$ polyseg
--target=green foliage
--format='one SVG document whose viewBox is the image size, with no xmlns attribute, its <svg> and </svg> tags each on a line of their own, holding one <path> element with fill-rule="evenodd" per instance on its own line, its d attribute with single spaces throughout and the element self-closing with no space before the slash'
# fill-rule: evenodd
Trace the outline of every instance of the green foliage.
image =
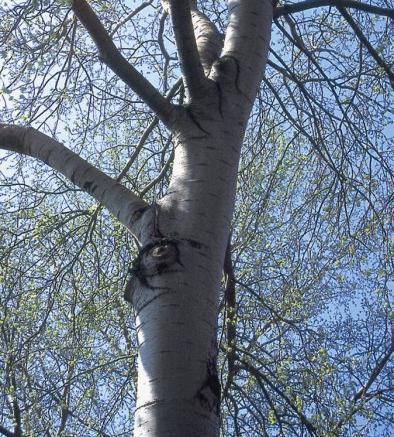
<svg viewBox="0 0 394 437">
<path fill-rule="evenodd" d="M 236 309 L 228 308 L 222 299 L 219 336 L 222 386 L 229 385 L 222 404 L 222 435 L 296 436 L 313 434 L 322 436 L 391 435 L 394 421 L 393 364 L 392 356 L 382 365 L 393 346 L 393 270 L 392 224 L 393 210 L 392 89 L 385 75 L 335 8 L 323 8 L 278 18 L 274 24 L 269 66 L 250 119 L 242 152 L 232 238 L 232 256 L 236 285 Z M 43 165 L 26 158 L 0 156 L 0 408 L 2 425 L 12 427 L 13 413 L 9 398 L 18 399 L 26 435 L 130 435 L 135 401 L 136 351 L 134 319 L 122 297 L 128 270 L 137 250 L 132 239 L 113 217 L 68 182 Z M 115 178 L 127 167 L 122 183 L 151 200 L 162 197 L 168 187 L 172 155 L 171 137 L 135 95 L 98 60 L 93 43 L 69 11 L 69 1 L 4 1 L 0 6 L 0 121 L 30 124 L 66 142 L 76 152 Z M 165 94 L 180 74 L 168 23 L 162 40 L 159 33 L 162 11 L 157 1 L 150 2 L 136 16 L 117 27 L 140 2 L 100 1 L 91 2 L 122 53 Z M 392 28 L 387 18 L 353 10 L 352 15 L 381 57 L 392 65 Z M 198 2 L 223 32 L 225 24 L 225 1 Z M 236 327 L 235 338 L 226 338 L 228 326 Z M 372 383 L 361 397 L 355 395 L 373 378 Z M 139 141 L 148 128 L 150 133 L 144 142 Z M 230 376 L 230 357 L 236 355 Z M 162 52 L 163 43 L 170 57 Z"/>
</svg>

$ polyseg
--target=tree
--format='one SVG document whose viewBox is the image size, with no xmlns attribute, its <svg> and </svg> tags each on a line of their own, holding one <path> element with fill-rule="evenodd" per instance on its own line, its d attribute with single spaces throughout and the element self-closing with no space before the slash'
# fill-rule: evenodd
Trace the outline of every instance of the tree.
<svg viewBox="0 0 394 437">
<path fill-rule="evenodd" d="M 134 435 L 218 435 L 220 424 L 225 435 L 338 435 L 342 433 L 391 432 L 393 425 L 393 371 L 392 248 L 390 243 L 393 175 L 388 125 L 392 111 L 389 92 L 394 80 L 390 67 L 390 21 L 394 13 L 388 1 L 384 6 L 344 0 L 313 0 L 273 6 L 269 0 L 191 1 L 104 2 L 28 0 L 1 6 L 1 29 L 3 101 L 0 147 L 11 152 L 3 179 L 1 284 L 3 413 L 0 431 L 3 435 L 125 435 L 131 431 L 130 417 L 135 406 Z M 139 387 L 134 398 L 137 366 Z"/>
</svg>

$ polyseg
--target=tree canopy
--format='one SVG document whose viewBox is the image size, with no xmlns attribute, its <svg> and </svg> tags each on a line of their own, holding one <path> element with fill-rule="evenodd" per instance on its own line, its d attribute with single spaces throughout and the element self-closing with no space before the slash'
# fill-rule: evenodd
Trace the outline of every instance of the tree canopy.
<svg viewBox="0 0 394 437">
<path fill-rule="evenodd" d="M 223 388 L 221 422 L 223 435 L 320 435 L 392 435 L 394 428 L 393 195 L 394 191 L 393 114 L 393 28 L 394 6 L 392 0 L 308 0 L 300 2 L 279 2 L 275 10 L 268 66 L 248 124 L 240 162 L 235 213 L 224 268 L 219 319 L 219 370 Z M 54 170 L 28 157 L 0 152 L 0 435 L 50 435 L 119 436 L 131 434 L 136 380 L 136 336 L 133 316 L 123 298 L 129 268 L 138 250 L 132 236 L 105 208 Z M 6 0 L 0 6 L 0 122 L 32 126 L 58 140 L 150 202 L 164 195 L 168 186 L 173 157 L 172 136 L 163 124 L 114 72 L 105 65 L 85 27 L 75 17 L 67 0 Z M 92 0 L 90 4 L 122 55 L 171 101 L 182 104 L 185 99 L 172 29 L 160 1 Z M 219 0 L 198 1 L 199 8 L 223 34 L 227 23 L 227 2 Z"/>
</svg>

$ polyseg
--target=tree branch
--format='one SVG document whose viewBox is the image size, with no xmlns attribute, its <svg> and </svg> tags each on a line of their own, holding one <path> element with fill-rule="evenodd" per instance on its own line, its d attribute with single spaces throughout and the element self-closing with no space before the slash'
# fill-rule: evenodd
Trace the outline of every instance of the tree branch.
<svg viewBox="0 0 394 437">
<path fill-rule="evenodd" d="M 22 424 L 21 411 L 16 393 L 17 391 L 17 386 L 16 379 L 14 373 L 10 378 L 10 382 L 13 389 L 12 402 L 13 415 L 14 427 L 14 435 L 17 436 L 22 436 Z"/>
<path fill-rule="evenodd" d="M 377 362 L 368 380 L 365 385 L 358 390 L 353 397 L 353 401 L 355 402 L 365 396 L 368 390 L 378 377 L 384 368 L 394 352 L 394 335 L 391 340 L 391 344 L 389 349 L 382 359 Z"/>
<path fill-rule="evenodd" d="M 336 7 L 343 7 L 352 8 L 364 11 L 370 13 L 389 17 L 394 19 L 394 9 L 380 7 L 363 3 L 358 1 L 352 0 L 306 0 L 301 2 L 292 4 L 285 4 L 276 8 L 274 11 L 274 18 L 277 18 L 281 16 L 286 14 L 290 14 L 316 8 L 329 6 Z"/>
<path fill-rule="evenodd" d="M 1 424 L 0 426 L 0 433 L 5 436 L 8 437 L 15 437 L 15 434 L 12 432 L 8 430 L 4 427 Z"/>
<path fill-rule="evenodd" d="M 230 234 L 227 245 L 224 262 L 223 271 L 225 278 L 225 287 L 224 294 L 226 305 L 227 350 L 228 377 L 223 391 L 225 397 L 226 396 L 235 376 L 235 364 L 236 356 L 235 352 L 236 340 L 236 283 L 234 271 L 234 267 L 231 254 L 231 234 Z"/>
<path fill-rule="evenodd" d="M 159 121 L 157 115 L 148 126 L 142 135 L 133 153 L 130 157 L 128 161 L 123 169 L 116 179 L 117 182 L 121 182 L 121 181 L 127 173 L 138 156 L 141 150 L 149 136 L 153 130 L 157 125 Z M 166 97 L 167 100 L 171 100 L 177 92 L 181 88 L 182 84 L 182 80 L 180 77 L 172 87 Z"/>
<path fill-rule="evenodd" d="M 146 1 L 141 4 L 135 9 L 130 12 L 126 17 L 116 24 L 109 35 L 112 38 L 119 29 L 129 21 L 136 15 L 148 6 L 152 4 L 153 0 L 148 0 L 150 1 Z"/>
<path fill-rule="evenodd" d="M 296 407 L 288 395 L 282 390 L 272 383 L 272 381 L 267 377 L 258 369 L 249 362 L 245 360 L 241 359 L 240 360 L 245 370 L 249 371 L 257 380 L 261 386 L 267 385 L 277 394 L 285 400 L 285 401 L 300 419 L 311 435 L 317 435 L 316 428 L 302 412 L 299 408 Z"/>
<path fill-rule="evenodd" d="M 202 12 L 197 8 L 197 2 L 194 0 L 191 3 L 191 10 L 192 20 L 197 47 L 201 62 L 206 76 L 208 76 L 213 64 L 219 57 L 223 47 L 224 37 L 219 31 L 214 23 Z"/>
<path fill-rule="evenodd" d="M 360 41 L 367 49 L 370 54 L 375 60 L 378 65 L 385 71 L 390 81 L 392 88 L 394 88 L 394 73 L 386 63 L 380 56 L 372 46 L 361 30 L 360 28 L 351 16 L 347 11 L 347 10 L 339 6 L 338 9 L 341 14 L 348 23 Z"/>
<path fill-rule="evenodd" d="M 55 140 L 31 127 L 24 127 L 0 123 L 0 148 L 37 158 L 62 174 L 72 182 L 100 202 L 113 214 L 117 217 L 122 224 L 132 231 L 134 223 L 139 217 L 141 211 L 147 208 L 148 204 L 118 182 L 107 175 Z"/>
<path fill-rule="evenodd" d="M 333 429 L 334 435 L 339 435 L 339 432 L 346 422 L 350 420 L 353 415 L 362 408 L 363 403 L 367 402 L 372 398 L 368 392 L 369 389 L 378 377 L 385 367 L 394 352 L 394 338 L 393 325 L 392 327 L 392 335 L 390 347 L 386 353 L 376 364 L 370 375 L 368 380 L 353 396 L 349 410 L 337 423 Z M 362 401 L 357 405 L 358 401 Z"/>
<path fill-rule="evenodd" d="M 75 14 L 89 33 L 96 45 L 99 53 L 100 59 L 121 79 L 135 92 L 140 96 L 143 100 L 158 116 L 163 123 L 170 127 L 173 112 L 175 107 L 162 96 L 155 87 L 124 58 L 115 45 L 108 33 L 95 13 L 85 0 L 72 0 L 72 8 Z"/>
<path fill-rule="evenodd" d="M 186 87 L 191 101 L 200 95 L 206 81 L 197 47 L 194 31 L 189 0 L 169 0 L 162 3 L 168 3 L 174 31 L 178 53 Z"/>
<path fill-rule="evenodd" d="M 222 53 L 222 59 L 231 59 L 237 64 L 236 85 L 242 95 L 248 99 L 251 105 L 254 99 L 263 74 L 265 69 L 270 41 L 273 8 L 271 0 L 228 0 L 228 7 L 230 16 L 226 32 L 224 46 Z"/>
</svg>

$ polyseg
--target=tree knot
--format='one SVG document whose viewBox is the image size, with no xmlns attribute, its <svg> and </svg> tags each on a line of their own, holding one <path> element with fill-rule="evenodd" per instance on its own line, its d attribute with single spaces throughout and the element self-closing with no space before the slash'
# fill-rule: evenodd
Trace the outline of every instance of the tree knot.
<svg viewBox="0 0 394 437">
<path fill-rule="evenodd" d="M 127 284 L 124 297 L 127 301 L 132 302 L 132 297 L 134 293 L 135 281 L 137 280 L 139 284 L 152 290 L 166 288 L 164 287 L 156 286 L 152 283 L 155 277 L 159 276 L 165 273 L 176 272 L 172 267 L 176 264 L 183 266 L 181 261 L 178 246 L 178 240 L 166 238 L 156 238 L 141 248 L 137 257 L 133 262 L 129 271 L 132 275 Z"/>
</svg>

